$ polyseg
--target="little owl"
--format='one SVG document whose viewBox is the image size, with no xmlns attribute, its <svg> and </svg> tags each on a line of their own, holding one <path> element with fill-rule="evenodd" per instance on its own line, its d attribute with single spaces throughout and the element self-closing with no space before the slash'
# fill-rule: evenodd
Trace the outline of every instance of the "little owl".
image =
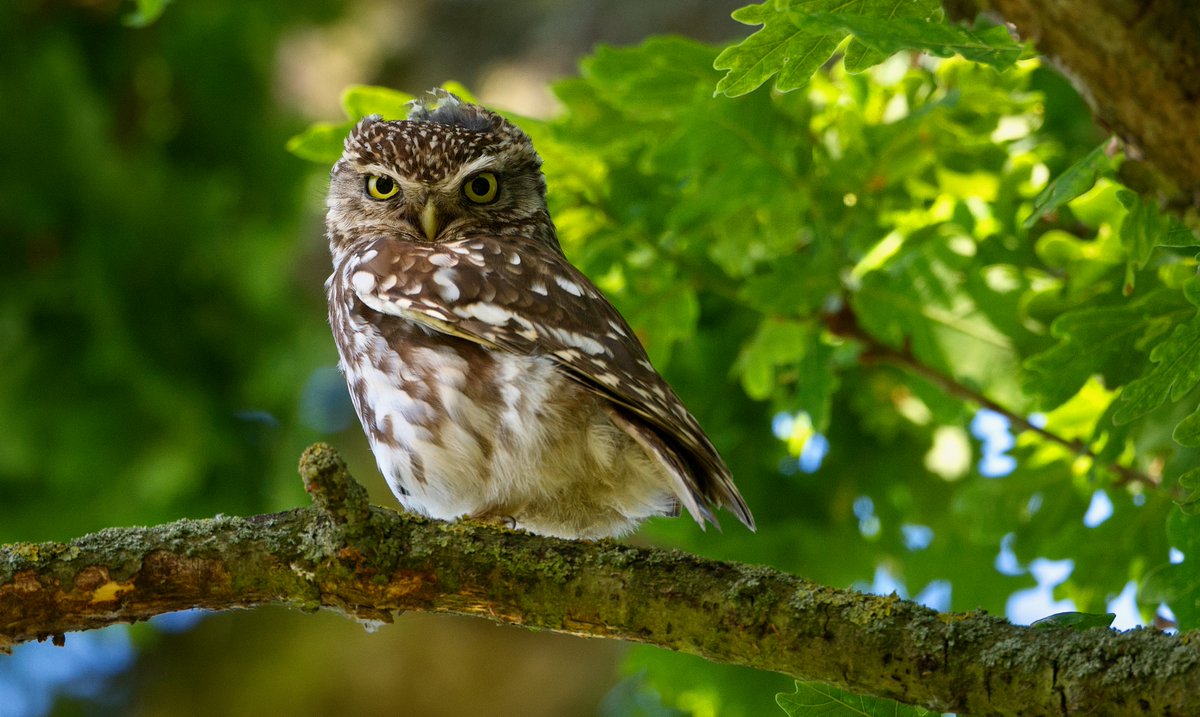
<svg viewBox="0 0 1200 717">
<path fill-rule="evenodd" d="M 527 136 L 506 118 L 436 90 L 425 100 L 412 102 L 407 121 L 364 118 L 345 141 L 343 157 L 332 167 L 326 223 L 334 270 L 327 283 L 330 322 L 353 402 L 385 479 L 405 508 L 439 519 L 470 518 L 499 521 L 543 535 L 591 539 L 628 533 L 644 518 L 687 510 L 703 527 L 717 505 L 726 507 L 753 530 L 754 522 L 725 465 L 702 429 L 654 367 L 627 322 L 562 252 L 546 206 L 541 161 Z"/>
</svg>

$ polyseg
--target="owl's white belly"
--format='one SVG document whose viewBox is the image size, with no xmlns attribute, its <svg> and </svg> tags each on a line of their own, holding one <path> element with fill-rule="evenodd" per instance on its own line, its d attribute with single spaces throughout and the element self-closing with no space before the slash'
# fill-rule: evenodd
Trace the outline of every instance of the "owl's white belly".
<svg viewBox="0 0 1200 717">
<path fill-rule="evenodd" d="M 342 357 L 342 366 L 380 469 L 400 502 L 408 509 L 445 521 L 465 517 L 512 519 L 518 527 L 546 535 L 595 538 L 626 533 L 647 517 L 672 511 L 676 505 L 667 470 L 612 420 L 611 408 L 563 374 L 549 359 L 488 350 L 464 341 L 455 349 L 454 339 L 393 318 L 409 326 L 403 348 L 393 351 L 377 325 L 351 316 L 346 317 L 356 351 Z M 387 352 L 390 360 L 382 362 L 363 360 Z"/>
</svg>

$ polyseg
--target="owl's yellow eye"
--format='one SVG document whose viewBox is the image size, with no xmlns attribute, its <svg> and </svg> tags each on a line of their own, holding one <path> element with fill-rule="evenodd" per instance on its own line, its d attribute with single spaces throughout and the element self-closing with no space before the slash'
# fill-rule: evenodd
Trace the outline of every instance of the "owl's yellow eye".
<svg viewBox="0 0 1200 717">
<path fill-rule="evenodd" d="M 481 204 L 492 202 L 496 198 L 498 191 L 498 181 L 494 173 L 488 172 L 483 172 L 468 179 L 463 186 L 464 195 L 471 201 Z"/>
<path fill-rule="evenodd" d="M 366 188 L 369 195 L 374 198 L 380 200 L 385 200 L 395 195 L 399 191 L 399 187 L 393 179 L 385 176 L 372 175 L 367 178 Z"/>
</svg>

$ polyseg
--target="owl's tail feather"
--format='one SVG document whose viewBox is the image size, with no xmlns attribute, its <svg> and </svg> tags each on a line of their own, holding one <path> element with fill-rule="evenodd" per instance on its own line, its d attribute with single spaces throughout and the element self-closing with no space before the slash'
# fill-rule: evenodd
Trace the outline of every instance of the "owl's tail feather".
<svg viewBox="0 0 1200 717">
<path fill-rule="evenodd" d="M 672 480 L 674 492 L 679 503 L 703 529 L 710 523 L 720 531 L 721 526 L 710 505 L 728 507 L 751 531 L 755 530 L 754 521 L 744 501 L 732 483 L 723 465 L 708 476 L 710 484 L 716 488 L 716 495 L 710 495 L 699 486 L 695 476 L 700 472 L 688 466 L 676 450 L 672 449 L 654 429 L 624 416 L 619 409 L 613 408 L 611 412 L 614 423 L 634 439 L 649 454 L 661 463 Z"/>
<path fill-rule="evenodd" d="M 733 483 L 727 470 L 713 476 L 713 481 L 720 496 L 713 501 L 722 505 L 729 510 L 751 531 L 756 531 L 756 525 L 753 517 L 745 501 Z"/>
</svg>

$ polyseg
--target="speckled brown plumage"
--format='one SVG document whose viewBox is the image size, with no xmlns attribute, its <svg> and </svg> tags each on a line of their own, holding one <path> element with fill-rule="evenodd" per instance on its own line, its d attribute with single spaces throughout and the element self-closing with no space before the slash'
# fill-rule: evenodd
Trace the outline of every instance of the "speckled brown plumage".
<svg viewBox="0 0 1200 717">
<path fill-rule="evenodd" d="M 441 92 L 413 104 L 408 121 L 363 120 L 346 140 L 344 157 L 333 167 L 326 223 L 335 269 L 328 283 L 330 320 L 355 406 L 385 477 L 404 506 L 437 518 L 477 517 L 501 519 L 541 534 L 591 538 L 624 533 L 652 514 L 674 514 L 682 504 L 698 522 L 716 522 L 710 507 L 725 506 L 752 528 L 753 520 L 719 455 L 699 425 L 652 366 L 628 324 L 587 278 L 565 260 L 545 205 L 540 160 L 525 134 L 500 116 Z"/>
</svg>

